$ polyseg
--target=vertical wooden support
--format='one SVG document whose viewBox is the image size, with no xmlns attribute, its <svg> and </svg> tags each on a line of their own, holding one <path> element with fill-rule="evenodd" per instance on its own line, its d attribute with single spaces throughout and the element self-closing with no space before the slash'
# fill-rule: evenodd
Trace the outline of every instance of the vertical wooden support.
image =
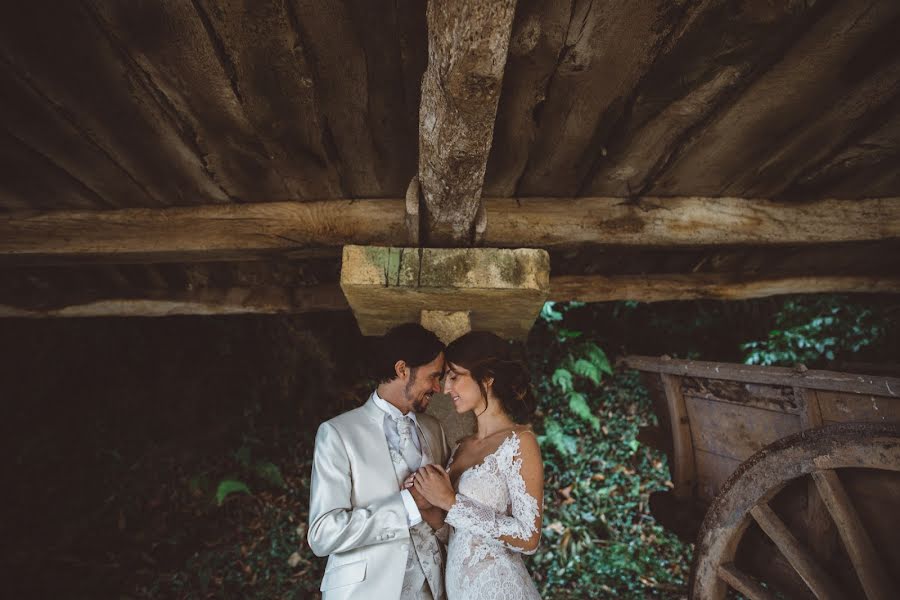
<svg viewBox="0 0 900 600">
<path fill-rule="evenodd" d="M 824 470 L 812 474 L 822 499 L 827 507 L 833 518 L 860 582 L 869 600 L 887 600 L 897 598 L 897 590 L 892 590 L 892 585 L 879 555 L 875 550 L 871 540 L 860 519 L 843 485 L 834 470 Z"/>
<path fill-rule="evenodd" d="M 674 465 L 671 466 L 674 487 L 673 492 L 677 498 L 688 498 L 694 496 L 695 478 L 695 460 L 690 425 L 682 390 L 681 378 L 677 376 L 668 374 L 660 374 L 666 399 L 671 425 L 673 444 Z"/>
<path fill-rule="evenodd" d="M 806 516 L 807 544 L 816 557 L 825 563 L 829 562 L 838 550 L 838 544 L 837 531 L 832 520 L 831 516 L 820 495 L 814 480 L 807 480 L 807 507 Z M 801 409 L 801 427 L 805 430 L 823 425 L 817 392 L 812 389 L 794 386 L 793 390 Z"/>
</svg>

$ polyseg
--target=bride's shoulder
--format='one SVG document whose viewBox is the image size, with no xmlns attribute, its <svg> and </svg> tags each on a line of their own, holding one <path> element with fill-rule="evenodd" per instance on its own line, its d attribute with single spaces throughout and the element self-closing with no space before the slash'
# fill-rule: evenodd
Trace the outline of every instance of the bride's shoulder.
<svg viewBox="0 0 900 600">
<path fill-rule="evenodd" d="M 507 445 L 511 446 L 515 453 L 523 457 L 527 456 L 532 457 L 536 456 L 540 459 L 540 450 L 536 435 L 529 425 L 521 425 L 514 427 L 500 446 Z"/>
</svg>

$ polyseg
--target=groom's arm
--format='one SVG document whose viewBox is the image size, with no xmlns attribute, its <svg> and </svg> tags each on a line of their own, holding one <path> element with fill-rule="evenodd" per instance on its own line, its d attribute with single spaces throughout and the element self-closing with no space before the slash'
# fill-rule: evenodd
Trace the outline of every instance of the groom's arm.
<svg viewBox="0 0 900 600">
<path fill-rule="evenodd" d="M 351 488 L 352 484 L 349 460 L 346 449 L 338 431 L 331 424 L 323 423 L 319 428 L 316 438 L 311 479 L 308 543 L 314 554 L 321 557 L 408 536 L 406 509 L 398 492 L 364 507 L 354 507 L 351 503 Z"/>
</svg>

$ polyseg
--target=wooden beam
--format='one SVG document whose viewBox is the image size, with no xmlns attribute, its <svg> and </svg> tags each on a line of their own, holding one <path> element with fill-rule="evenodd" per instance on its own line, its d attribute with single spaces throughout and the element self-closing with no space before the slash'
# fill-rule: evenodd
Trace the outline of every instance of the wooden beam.
<svg viewBox="0 0 900 600">
<path fill-rule="evenodd" d="M 0 216 L 0 260 L 6 264 L 52 264 L 80 259 L 92 262 L 182 262 L 196 260 L 253 260 L 277 254 L 318 251 L 322 248 L 338 248 L 346 243 L 381 245 L 403 245 L 408 235 L 404 223 L 404 202 L 397 200 L 331 200 L 315 202 L 286 202 L 218 205 L 157 209 L 129 209 L 106 211 L 66 211 L 22 213 Z"/>
<path fill-rule="evenodd" d="M 96 262 L 182 262 L 188 260 L 254 259 L 301 252 L 321 252 L 321 248 L 338 248 L 347 244 L 398 246 L 414 245 L 406 225 L 406 199 L 375 199 L 204 205 L 177 208 L 16 212 L 0 215 L 0 260 L 5 264 L 50 264 L 80 260 Z M 900 198 L 857 200 L 826 200 L 802 204 L 777 203 L 765 200 L 714 198 L 644 198 L 634 202 L 618 198 L 487 199 L 487 225 L 482 244 L 488 247 L 566 248 L 582 245 L 609 245 L 633 247 L 731 245 L 787 245 L 900 239 Z M 747 286 L 742 294 L 779 293 L 774 291 L 758 292 Z M 837 291 L 822 285 L 817 285 L 815 291 Z M 601 292 L 598 298 L 611 299 L 608 292 Z"/>
<path fill-rule="evenodd" d="M 762 199 L 693 197 L 643 197 L 634 201 L 622 198 L 583 197 L 579 198 L 523 198 L 495 199 L 486 202 L 488 226 L 485 235 L 485 245 L 527 244 L 540 247 L 571 246 L 585 244 L 666 246 L 807 244 L 892 239 L 900 237 L 900 198 L 887 198 L 852 200 L 821 200 L 813 202 L 778 202 Z"/>
<path fill-rule="evenodd" d="M 807 293 L 900 293 L 900 276 L 874 276 L 852 275 L 826 276 L 764 276 L 723 273 L 693 273 L 687 274 L 610 275 L 587 275 L 559 276 L 551 279 L 551 297 L 556 301 L 577 300 L 587 302 L 598 302 L 624 300 L 651 302 L 701 299 L 738 300 L 786 294 Z"/>
<path fill-rule="evenodd" d="M 473 244 L 486 165 L 491 144 L 515 9 L 516 0 L 429 0 L 427 10 L 429 62 L 423 78 L 419 122 L 419 160 L 418 175 L 424 203 L 425 243 L 431 246 L 467 246 Z"/>
<path fill-rule="evenodd" d="M 182 315 L 287 314 L 320 311 L 350 309 L 338 285 L 318 285 L 292 288 L 275 286 L 235 287 L 225 289 L 179 290 L 136 290 L 129 294 L 78 293 L 78 297 L 62 298 L 55 296 L 53 305 L 43 300 L 29 306 L 20 302 L 13 304 L 0 297 L 0 318 L 97 317 L 156 317 Z"/>
<path fill-rule="evenodd" d="M 11 299 L 0 294 L 0 317 L 103 316 L 155 316 L 174 310 L 179 314 L 290 313 L 329 309 L 342 310 L 348 308 L 337 284 L 323 284 L 320 288 L 332 290 L 321 296 L 323 301 L 309 302 L 290 300 L 299 288 L 262 283 L 255 291 L 241 286 L 224 289 L 207 289 L 197 292 L 173 289 L 130 290 L 125 288 L 110 292 L 88 292 L 60 289 L 56 286 L 43 287 L 33 298 L 26 301 Z M 790 292 L 857 291 L 900 293 L 900 278 L 851 276 L 841 277 L 777 279 L 777 285 L 768 286 L 764 280 L 728 286 L 721 282 L 735 276 L 726 274 L 668 274 L 644 276 L 619 275 L 615 276 L 559 276 L 550 278 L 550 299 L 557 301 L 577 301 L 592 302 L 630 300 L 645 302 L 707 298 L 738 299 L 779 293 L 785 293 L 785 281 L 792 281 Z M 665 368 L 675 374 L 682 374 L 680 361 L 662 361 L 656 358 L 628 357 L 634 368 L 658 372 Z M 800 378 L 803 374 L 786 368 L 790 379 L 788 385 L 808 385 Z M 245 298 L 268 298 L 265 303 L 246 302 Z M 752 295 L 739 293 L 742 285 L 754 291 Z M 742 374 L 756 367 L 739 366 Z M 896 380 L 893 390 L 900 390 L 900 380 Z M 876 393 L 889 396 L 880 388 Z"/>
<path fill-rule="evenodd" d="M 722 379 L 749 383 L 794 386 L 820 390 L 826 390 L 860 394 L 867 394 L 891 397 L 900 397 L 900 378 L 851 374 L 819 370 L 800 370 L 784 367 L 748 365 L 651 357 L 647 356 L 631 355 L 622 359 L 623 364 L 631 368 L 642 371 L 715 379 Z"/>
</svg>

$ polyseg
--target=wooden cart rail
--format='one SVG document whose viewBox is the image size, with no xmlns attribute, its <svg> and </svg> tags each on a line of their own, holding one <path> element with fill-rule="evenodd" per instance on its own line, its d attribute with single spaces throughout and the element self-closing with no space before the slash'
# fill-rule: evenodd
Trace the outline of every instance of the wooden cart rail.
<svg viewBox="0 0 900 600">
<path fill-rule="evenodd" d="M 741 463 L 763 447 L 779 439 L 823 424 L 855 422 L 900 422 L 900 378 L 811 370 L 636 356 L 627 356 L 622 361 L 626 366 L 639 370 L 660 418 L 659 445 L 669 455 L 674 497 L 709 503 L 727 478 Z"/>
</svg>

